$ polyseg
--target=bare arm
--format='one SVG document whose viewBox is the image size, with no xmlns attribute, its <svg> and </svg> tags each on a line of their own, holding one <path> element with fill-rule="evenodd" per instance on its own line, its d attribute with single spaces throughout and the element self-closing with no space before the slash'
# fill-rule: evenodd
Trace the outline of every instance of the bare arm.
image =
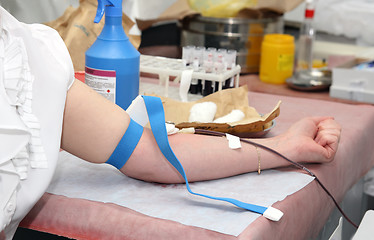
<svg viewBox="0 0 374 240">
<path fill-rule="evenodd" d="M 64 118 L 62 141 L 62 148 L 67 151 L 85 160 L 96 163 L 104 163 L 110 156 L 125 132 L 129 124 L 130 118 L 124 110 L 102 97 L 83 83 L 76 81 L 68 92 Z M 220 178 L 257 170 L 258 166 L 257 153 L 255 147 L 244 143 L 240 150 L 232 150 L 228 148 L 227 140 L 223 138 L 199 135 L 181 134 L 169 136 L 169 142 L 174 152 L 182 164 L 190 181 L 196 181 Z M 332 160 L 336 152 L 340 134 L 340 127 L 332 118 L 308 118 L 297 123 L 284 134 L 273 138 L 267 138 L 254 140 L 280 152 L 298 162 L 310 161 L 317 162 L 327 162 Z M 150 129 L 145 130 L 138 145 L 128 161 L 121 170 L 126 175 L 147 181 L 164 182 L 168 183 L 183 182 L 183 178 L 163 156 L 157 145 Z M 261 169 L 280 167 L 288 165 L 287 162 L 261 149 Z"/>
</svg>

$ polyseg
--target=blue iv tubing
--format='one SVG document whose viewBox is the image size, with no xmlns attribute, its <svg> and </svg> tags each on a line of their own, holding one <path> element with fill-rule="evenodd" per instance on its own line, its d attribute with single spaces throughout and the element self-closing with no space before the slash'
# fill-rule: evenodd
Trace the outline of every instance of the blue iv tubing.
<svg viewBox="0 0 374 240">
<path fill-rule="evenodd" d="M 256 205 L 242 202 L 238 200 L 230 198 L 216 197 L 211 196 L 203 194 L 193 192 L 190 188 L 188 180 L 182 165 L 173 152 L 170 146 L 165 125 L 164 109 L 160 98 L 149 96 L 142 96 L 144 100 L 148 114 L 151 127 L 154 136 L 161 151 L 166 158 L 178 171 L 184 179 L 186 184 L 187 189 L 191 194 L 215 200 L 223 201 L 228 202 L 240 208 L 261 214 L 262 214 L 269 208 L 265 207 Z"/>
</svg>

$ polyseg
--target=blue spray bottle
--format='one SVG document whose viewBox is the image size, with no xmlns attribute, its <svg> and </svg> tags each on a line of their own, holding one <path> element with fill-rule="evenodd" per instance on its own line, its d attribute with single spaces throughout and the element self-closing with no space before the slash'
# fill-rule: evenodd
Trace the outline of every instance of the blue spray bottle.
<svg viewBox="0 0 374 240">
<path fill-rule="evenodd" d="M 96 16 L 94 22 L 99 23 L 105 13 L 105 22 L 103 30 L 91 47 L 85 52 L 85 83 L 108 99 L 125 109 L 131 104 L 132 100 L 138 96 L 139 92 L 139 74 L 140 54 L 132 44 L 126 35 L 122 26 L 122 0 L 98 0 L 98 7 Z"/>
</svg>

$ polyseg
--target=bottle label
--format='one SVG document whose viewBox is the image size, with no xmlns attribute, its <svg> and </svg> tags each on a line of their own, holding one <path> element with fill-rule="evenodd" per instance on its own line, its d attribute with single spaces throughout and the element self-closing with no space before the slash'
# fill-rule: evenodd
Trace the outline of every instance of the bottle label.
<svg viewBox="0 0 374 240">
<path fill-rule="evenodd" d="M 116 95 L 116 72 L 113 70 L 105 70 L 95 69 L 87 67 L 85 67 L 85 83 L 97 92 L 109 100 L 115 103 Z"/>
<path fill-rule="evenodd" d="M 292 54 L 280 54 L 278 57 L 277 66 L 277 70 L 280 71 L 292 71 L 294 62 L 294 55 Z"/>
<path fill-rule="evenodd" d="M 305 12 L 305 18 L 313 18 L 314 16 L 314 9 L 306 9 Z"/>
</svg>

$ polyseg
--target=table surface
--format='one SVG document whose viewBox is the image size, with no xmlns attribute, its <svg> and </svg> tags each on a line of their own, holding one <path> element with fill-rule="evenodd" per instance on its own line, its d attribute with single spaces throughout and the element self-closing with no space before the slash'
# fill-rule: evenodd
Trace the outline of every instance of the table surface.
<svg viewBox="0 0 374 240">
<path fill-rule="evenodd" d="M 296 97 L 312 99 L 316 99 L 336 102 L 352 104 L 366 104 L 364 103 L 351 100 L 330 97 L 329 93 L 329 89 L 322 90 L 318 91 L 301 91 L 292 89 L 286 84 L 273 84 L 267 83 L 260 81 L 258 74 L 248 74 L 246 75 L 242 75 L 240 79 L 240 86 L 245 84 L 248 86 L 248 90 L 255 92 L 272 94 L 276 95 L 280 95 Z"/>
<path fill-rule="evenodd" d="M 308 166 L 319 178 L 331 192 L 338 201 L 342 200 L 345 194 L 374 164 L 374 153 L 371 146 L 374 141 L 374 129 L 370 126 L 374 125 L 374 106 L 366 104 L 348 104 L 343 101 L 331 99 L 326 92 L 312 93 L 295 92 L 284 86 L 269 86 L 260 82 L 255 75 L 246 75 L 241 77 L 241 82 L 248 84 L 250 90 L 248 94 L 249 104 L 254 107 L 260 112 L 269 112 L 278 100 L 282 100 L 281 113 L 277 120 L 277 124 L 267 136 L 277 135 L 283 132 L 293 123 L 302 117 L 324 115 L 334 116 L 337 121 L 342 125 L 342 135 L 338 152 L 334 161 L 328 164 L 312 164 Z M 20 226 L 77 239 L 235 239 L 235 237 L 200 228 L 184 225 L 176 222 L 150 217 L 114 204 L 91 201 L 82 199 L 74 199 L 46 193 L 22 222 Z M 304 239 L 317 236 L 324 225 L 335 206 L 331 200 L 317 183 L 314 181 L 301 190 L 273 206 L 284 212 L 284 216 L 280 222 L 272 222 L 261 216 L 245 229 L 237 238 L 242 239 Z"/>
</svg>

